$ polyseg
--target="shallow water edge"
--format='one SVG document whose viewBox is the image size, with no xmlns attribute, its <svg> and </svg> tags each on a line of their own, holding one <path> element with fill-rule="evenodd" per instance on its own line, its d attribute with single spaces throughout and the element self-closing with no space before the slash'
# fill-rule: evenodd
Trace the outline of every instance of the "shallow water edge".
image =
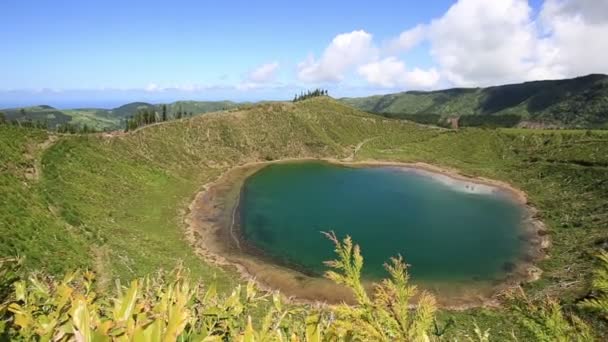
<svg viewBox="0 0 608 342">
<path fill-rule="evenodd" d="M 331 159 L 290 159 L 280 161 L 251 163 L 232 168 L 213 182 L 205 185 L 192 202 L 186 222 L 188 226 L 187 235 L 197 252 L 207 261 L 220 265 L 235 267 L 244 279 L 254 279 L 262 289 L 271 291 L 277 290 L 296 301 L 310 302 L 337 303 L 343 302 L 352 303 L 352 298 L 348 290 L 325 279 L 309 275 L 287 266 L 278 264 L 242 239 L 239 228 L 238 205 L 242 187 L 245 180 L 263 167 L 271 164 L 319 161 L 347 167 L 389 167 L 422 174 L 460 191 L 506 196 L 511 200 L 525 207 L 526 215 L 522 235 L 527 244 L 525 255 L 504 279 L 489 281 L 454 283 L 415 283 L 420 287 L 433 293 L 442 307 L 456 309 L 463 309 L 480 306 L 495 306 L 499 304 L 498 298 L 501 293 L 517 286 L 522 282 L 537 280 L 542 272 L 534 264 L 545 256 L 550 242 L 545 226 L 538 220 L 536 209 L 530 206 L 525 193 L 504 182 L 483 178 L 474 178 L 465 176 L 454 170 L 450 170 L 423 163 L 374 162 L 343 162 Z M 373 284 L 369 282 L 365 284 L 371 289 Z"/>
</svg>

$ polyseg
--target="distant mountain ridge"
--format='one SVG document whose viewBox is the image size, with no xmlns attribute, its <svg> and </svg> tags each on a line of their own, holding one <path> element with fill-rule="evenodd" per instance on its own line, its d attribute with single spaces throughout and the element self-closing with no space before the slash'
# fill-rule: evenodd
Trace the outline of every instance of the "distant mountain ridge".
<svg viewBox="0 0 608 342">
<path fill-rule="evenodd" d="M 483 88 L 456 88 L 434 91 L 411 91 L 399 93 L 356 98 L 343 98 L 339 100 L 364 111 L 395 117 L 406 117 L 410 115 L 437 115 L 442 117 L 510 115 L 519 117 L 523 120 L 572 127 L 608 128 L 608 75 L 593 74 L 586 76 L 561 80 L 536 81 Z"/>
<path fill-rule="evenodd" d="M 153 110 L 160 114 L 162 110 L 162 104 L 152 104 L 144 102 L 133 102 L 112 109 L 92 108 L 59 109 L 46 105 L 42 105 L 18 108 L 0 109 L 0 112 L 4 114 L 7 120 L 11 121 L 30 122 L 46 122 L 51 129 L 66 124 L 81 126 L 87 125 L 88 128 L 99 130 L 114 130 L 124 128 L 124 120 L 134 115 L 140 110 Z M 238 103 L 230 101 L 178 101 L 166 104 L 168 117 L 173 117 L 179 112 L 190 115 L 194 115 L 234 108 L 247 103 Z"/>
</svg>

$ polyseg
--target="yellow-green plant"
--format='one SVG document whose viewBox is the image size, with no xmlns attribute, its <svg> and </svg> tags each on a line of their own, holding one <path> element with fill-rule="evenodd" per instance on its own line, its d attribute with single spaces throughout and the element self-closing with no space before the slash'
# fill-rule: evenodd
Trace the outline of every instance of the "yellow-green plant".
<svg viewBox="0 0 608 342">
<path fill-rule="evenodd" d="M 582 320 L 578 317 L 572 314 L 568 315 L 564 314 L 561 306 L 555 299 L 548 298 L 538 301 L 531 301 L 522 294 L 516 300 L 515 307 L 515 311 L 521 323 L 534 337 L 534 341 L 545 342 L 586 342 L 595 341 L 590 327 Z"/>
<path fill-rule="evenodd" d="M 433 324 L 433 320 L 436 306 L 434 297 L 425 292 L 418 293 L 416 287 L 410 284 L 406 264 L 400 256 L 391 259 L 390 263 L 384 265 L 391 277 L 376 285 L 371 299 L 368 295 L 361 281 L 361 272 L 363 265 L 363 258 L 359 246 L 353 243 L 349 236 L 341 242 L 332 231 L 324 234 L 334 243 L 338 259 L 325 263 L 334 270 L 326 272 L 326 277 L 351 289 L 357 302 L 357 306 L 339 305 L 335 310 L 335 321 L 330 325 L 327 333 L 329 337 L 349 340 L 372 341 L 430 341 L 429 332 Z M 412 299 L 418 295 L 416 308 L 412 308 Z"/>
<path fill-rule="evenodd" d="M 337 259 L 326 263 L 332 269 L 326 273 L 326 277 L 352 290 L 356 305 L 343 304 L 332 307 L 296 305 L 283 302 L 279 293 L 260 293 L 252 282 L 238 286 L 229 294 L 219 294 L 212 282 L 206 287 L 189 280 L 189 273 L 180 267 L 169 273 L 159 271 L 156 275 L 134 280 L 126 288 L 117 282 L 114 294 L 96 292 L 95 275 L 91 272 L 76 272 L 68 274 L 61 280 L 37 273 L 13 283 L 10 295 L 4 298 L 0 308 L 0 339 L 31 341 L 235 341 L 251 342 L 256 341 L 429 341 L 439 339 L 431 334 L 436 308 L 434 297 L 410 284 L 405 262 L 399 255 L 385 265 L 390 277 L 375 285 L 372 291 L 365 288 L 361 278 L 363 259 L 359 247 L 348 237 L 340 241 L 334 233 L 325 233 L 335 244 Z M 564 313 L 563 309 L 556 300 L 530 301 L 522 294 L 514 297 L 516 316 L 535 341 L 593 341 L 592 329 L 578 317 Z M 604 254 L 600 257 L 603 268 L 598 269 L 594 283 L 598 296 L 583 305 L 595 310 L 604 308 L 593 303 L 605 303 L 604 285 L 608 255 Z M 18 259 L 1 259 L 0 284 L 17 277 Z M 470 341 L 490 342 L 489 329 L 481 329 L 476 324 Z"/>
<path fill-rule="evenodd" d="M 297 329 L 304 331 L 304 326 L 293 325 L 286 322 L 304 314 L 301 310 L 284 308 L 278 295 L 272 295 L 272 304 L 268 307 L 259 331 L 254 330 L 251 321 L 251 311 L 266 300 L 269 295 L 259 293 L 251 282 L 244 287 L 239 286 L 228 296 L 219 296 L 213 285 L 206 289 L 189 281 L 181 269 L 169 274 L 160 274 L 154 277 L 134 280 L 127 289 L 118 285 L 117 295 L 110 297 L 97 295 L 94 290 L 94 274 L 89 272 L 69 274 L 59 282 L 36 274 L 27 280 L 20 280 L 14 284 L 15 291 L 12 299 L 3 305 L 9 315 L 3 317 L 5 333 L 13 339 L 51 341 L 220 341 L 228 340 L 259 341 L 282 341 L 296 335 Z"/>
<path fill-rule="evenodd" d="M 418 291 L 409 282 L 406 266 L 401 257 L 393 258 L 386 267 L 391 277 L 376 286 L 371 299 L 361 283 L 362 258 L 358 246 L 353 244 L 349 236 L 341 243 L 332 232 L 328 235 L 336 245 L 338 259 L 327 263 L 334 269 L 327 273 L 327 277 L 350 288 L 354 293 L 358 306 L 340 305 L 334 310 L 284 304 L 278 294 L 259 293 L 252 281 L 245 286 L 237 286 L 229 296 L 220 295 L 212 284 L 206 288 L 188 280 L 188 273 L 180 268 L 169 274 L 160 272 L 156 276 L 133 280 L 127 288 L 117 284 L 115 295 L 99 294 L 95 291 L 95 275 L 91 272 L 73 272 L 58 280 L 39 274 L 33 274 L 28 279 L 15 281 L 13 295 L 1 307 L 3 333 L 12 339 L 50 341 L 289 341 L 324 341 L 328 340 L 427 341 L 436 306 L 433 297 L 423 292 L 418 300 L 416 309 L 410 309 L 411 301 Z M 254 313 L 258 319 L 255 325 L 252 319 Z"/>
<path fill-rule="evenodd" d="M 592 290 L 591 298 L 586 299 L 581 303 L 581 307 L 588 309 L 597 313 L 603 317 L 603 319 L 608 320 L 608 251 L 602 251 L 597 256 L 600 262 L 600 264 L 594 272 L 594 276 L 591 284 Z"/>
</svg>

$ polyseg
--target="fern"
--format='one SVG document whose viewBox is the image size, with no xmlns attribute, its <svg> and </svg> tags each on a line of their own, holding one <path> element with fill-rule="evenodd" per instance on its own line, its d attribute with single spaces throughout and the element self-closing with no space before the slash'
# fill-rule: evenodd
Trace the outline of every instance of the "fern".
<svg viewBox="0 0 608 342">
<path fill-rule="evenodd" d="M 599 267 L 594 271 L 594 275 L 591 286 L 592 286 L 592 297 L 583 301 L 580 306 L 586 309 L 588 309 L 597 313 L 603 317 L 603 319 L 608 320 L 608 251 L 603 251 L 597 256 L 600 262 Z"/>
</svg>

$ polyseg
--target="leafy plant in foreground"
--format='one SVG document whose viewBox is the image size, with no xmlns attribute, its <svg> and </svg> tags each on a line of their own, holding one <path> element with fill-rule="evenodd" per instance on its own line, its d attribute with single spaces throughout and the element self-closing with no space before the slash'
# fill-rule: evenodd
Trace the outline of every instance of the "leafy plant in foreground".
<svg viewBox="0 0 608 342">
<path fill-rule="evenodd" d="M 582 307 L 598 313 L 606 320 L 608 320 L 608 251 L 603 251 L 597 256 L 600 261 L 600 265 L 594 272 L 594 277 L 592 281 L 592 297 L 583 301 L 580 306 Z"/>
<path fill-rule="evenodd" d="M 363 265 L 363 259 L 358 245 L 354 245 L 350 237 L 346 237 L 341 243 L 334 232 L 324 234 L 334 243 L 338 259 L 325 263 L 334 270 L 326 272 L 326 277 L 351 289 L 358 305 L 354 306 L 341 305 L 335 308 L 336 321 L 330 326 L 331 335 L 340 338 L 359 340 L 390 341 L 426 341 L 430 340 L 428 333 L 432 328 L 436 305 L 434 297 L 424 291 L 420 294 L 416 309 L 410 309 L 411 299 L 419 293 L 415 286 L 409 284 L 409 276 L 407 272 L 407 267 L 401 256 L 393 258 L 384 266 L 391 276 L 375 286 L 372 298 L 369 297 L 361 282 L 361 272 Z"/>
<path fill-rule="evenodd" d="M 534 337 L 535 341 L 550 342 L 570 342 L 575 341 L 580 342 L 595 341 L 590 327 L 582 320 L 574 315 L 565 315 L 560 305 L 556 300 L 548 298 L 538 301 L 531 301 L 523 295 L 516 299 L 515 312 L 521 323 Z"/>
<path fill-rule="evenodd" d="M 170 273 L 160 272 L 153 276 L 134 280 L 126 288 L 117 283 L 115 295 L 96 293 L 95 276 L 92 272 L 73 272 L 58 280 L 36 273 L 13 283 L 13 289 L 0 306 L 0 339 L 50 341 L 335 341 L 435 341 L 441 338 L 432 334 L 436 305 L 434 297 L 410 284 L 406 264 L 400 256 L 393 258 L 385 265 L 390 277 L 375 285 L 371 297 L 361 281 L 363 259 L 359 247 L 348 237 L 340 241 L 334 233 L 324 233 L 335 245 L 337 259 L 326 263 L 332 269 L 326 273 L 326 277 L 352 290 L 357 305 L 340 304 L 331 308 L 285 304 L 277 293 L 260 293 L 251 281 L 245 286 L 238 286 L 228 295 L 218 294 L 213 283 L 204 289 L 201 284 L 189 280 L 189 273 L 179 268 Z M 576 316 L 566 314 L 556 300 L 531 301 L 521 294 L 514 298 L 516 315 L 535 341 L 594 341 L 591 328 Z M 0 284 L 5 291 L 7 284 L 18 277 L 19 259 L 2 259 L 0 263 Z M 596 290 L 603 291 L 608 259 L 604 253 L 601 257 L 603 267 L 598 270 L 595 283 Z M 489 329 L 482 329 L 475 324 L 470 341 L 490 342 Z M 595 304 L 605 300 L 605 292 L 597 292 L 601 295 L 583 306 L 599 309 Z M 513 340 L 518 340 L 513 332 Z M 412 307 L 415 298 L 417 305 Z"/>
<path fill-rule="evenodd" d="M 277 294 L 273 296 L 273 305 L 267 310 L 261 329 L 257 332 L 252 328 L 250 312 L 268 296 L 259 294 L 251 282 L 245 287 L 237 286 L 229 296 L 219 296 L 212 285 L 204 291 L 201 286 L 190 282 L 180 269 L 170 274 L 159 274 L 154 277 L 135 280 L 126 288 L 118 286 L 117 294 L 109 298 L 94 293 L 94 274 L 89 272 L 68 274 L 62 281 L 56 281 L 38 276 L 16 282 L 14 297 L 2 306 L 3 320 L 6 324 L 4 334 L 13 339 L 52 341 L 178 341 L 271 340 L 284 340 L 292 334 L 292 327 L 282 323 L 299 311 L 284 308 Z"/>
<path fill-rule="evenodd" d="M 239 286 L 228 296 L 219 295 L 213 286 L 203 289 L 201 285 L 188 281 L 187 272 L 179 269 L 170 274 L 160 273 L 155 276 L 135 280 L 127 287 L 118 286 L 114 297 L 95 293 L 95 275 L 90 272 L 68 274 L 60 281 L 37 274 L 14 283 L 14 293 L 1 307 L 4 334 L 12 339 L 56 341 L 221 341 L 229 340 L 246 341 L 318 341 L 327 340 L 428 341 L 436 307 L 433 297 L 425 293 L 421 295 L 417 309 L 409 309 L 410 300 L 417 292 L 415 287 L 408 284 L 406 265 L 400 257 L 392 259 L 386 267 L 392 277 L 376 286 L 373 297 L 369 298 L 360 280 L 363 260 L 358 247 L 347 237 L 341 243 L 332 232 L 328 236 L 335 244 L 339 259 L 327 263 L 334 270 L 327 272 L 327 277 L 352 289 L 358 306 L 339 305 L 333 310 L 301 306 L 290 307 L 283 304 L 278 294 L 259 294 L 252 282 L 245 287 Z M 252 321 L 252 314 L 261 310 L 262 314 L 256 328 Z"/>
</svg>

